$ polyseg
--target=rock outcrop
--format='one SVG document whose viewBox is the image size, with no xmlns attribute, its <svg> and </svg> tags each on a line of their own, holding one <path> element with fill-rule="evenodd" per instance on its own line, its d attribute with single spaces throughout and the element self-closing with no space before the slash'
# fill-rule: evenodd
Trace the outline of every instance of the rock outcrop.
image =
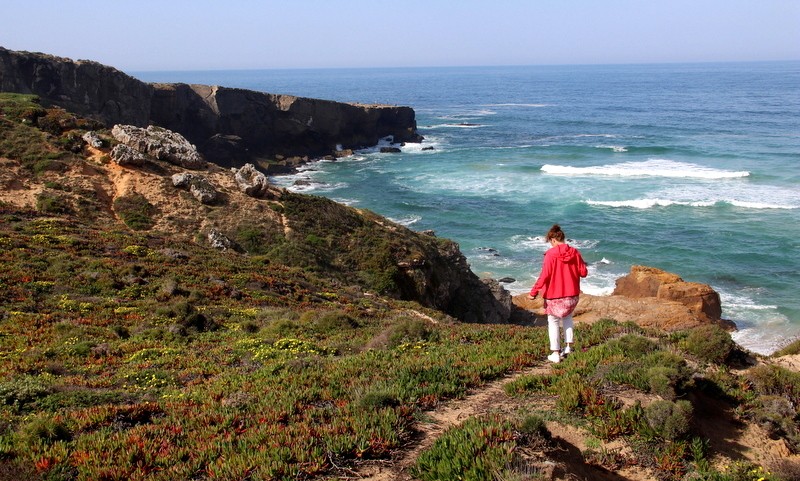
<svg viewBox="0 0 800 481">
<path fill-rule="evenodd" d="M 251 197 L 259 199 L 273 199 L 280 198 L 282 189 L 276 187 L 271 184 L 266 176 L 255 168 L 252 164 L 245 164 L 241 169 L 233 169 L 235 181 L 241 192 Z"/>
<path fill-rule="evenodd" d="M 130 125 L 116 125 L 111 129 L 112 136 L 119 142 L 148 156 L 188 169 L 202 169 L 206 167 L 206 163 L 193 145 L 188 142 L 182 135 L 169 130 L 151 125 L 146 128 L 141 128 Z"/>
<path fill-rule="evenodd" d="M 219 193 L 210 181 L 205 177 L 195 174 L 186 172 L 172 175 L 172 180 L 173 186 L 180 188 L 187 188 L 194 198 L 203 204 L 209 205 L 216 203 L 219 198 Z"/>
<path fill-rule="evenodd" d="M 464 322 L 479 323 L 507 323 L 511 321 L 511 312 L 516 309 L 511 303 L 510 294 L 495 281 L 479 279 L 471 270 L 457 243 L 441 240 L 435 249 L 429 249 L 426 255 L 415 262 L 405 262 L 398 265 L 399 270 L 396 279 L 401 291 L 398 297 L 408 300 L 414 300 L 425 306 L 440 310 Z M 426 243 L 422 234 L 414 233 L 422 243 Z"/>
<path fill-rule="evenodd" d="M 595 296 L 583 293 L 573 315 L 577 322 L 593 322 L 607 317 L 622 322 L 633 322 L 641 326 L 670 331 L 682 330 L 709 324 L 716 324 L 728 330 L 735 330 L 737 326 L 732 322 L 721 318 L 721 305 L 718 293 L 706 284 L 686 282 L 677 275 L 655 268 L 643 266 L 632 266 L 630 274 L 617 279 L 615 291 L 609 296 Z M 513 297 L 515 305 L 543 316 L 543 302 L 541 298 L 534 300 L 527 299 L 527 293 Z"/>
<path fill-rule="evenodd" d="M 72 112 L 101 121 L 109 127 L 115 124 L 127 124 L 143 128 L 153 124 L 179 133 L 191 143 L 210 161 L 226 167 L 240 167 L 246 163 L 294 157 L 334 155 L 338 151 L 376 145 L 381 138 L 392 136 L 395 142 L 418 142 L 422 139 L 417 132 L 414 109 L 401 106 L 354 104 L 205 85 L 169 84 L 146 84 L 111 67 L 88 61 L 75 61 L 39 53 L 11 51 L 0 47 L 0 91 L 37 94 L 45 106 L 60 106 Z"/>
<path fill-rule="evenodd" d="M 653 267 L 641 266 L 632 266 L 630 274 L 617 280 L 613 295 L 624 296 L 630 298 L 655 298 L 667 301 L 675 301 L 684 305 L 695 315 L 708 322 L 718 322 L 721 317 L 721 303 L 719 294 L 706 284 L 686 282 L 678 276 Z"/>
</svg>

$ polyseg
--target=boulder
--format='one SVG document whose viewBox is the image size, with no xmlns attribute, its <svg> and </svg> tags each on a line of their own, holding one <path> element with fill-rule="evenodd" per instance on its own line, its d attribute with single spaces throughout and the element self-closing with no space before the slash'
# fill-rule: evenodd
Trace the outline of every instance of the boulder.
<svg viewBox="0 0 800 481">
<path fill-rule="evenodd" d="M 722 313 L 720 296 L 716 291 L 706 284 L 687 282 L 679 282 L 660 286 L 656 297 L 660 299 L 677 301 L 689 308 L 694 313 L 699 316 L 705 316 L 710 322 L 715 322 L 720 320 Z"/>
<path fill-rule="evenodd" d="M 613 294 L 632 298 L 651 297 L 656 297 L 660 286 L 664 284 L 670 284 L 684 281 L 679 276 L 656 268 L 644 266 L 633 265 L 629 274 L 618 279 Z"/>
<path fill-rule="evenodd" d="M 172 182 L 175 187 L 183 187 L 188 188 L 191 194 L 200 202 L 206 205 L 215 203 L 219 198 L 219 194 L 213 185 L 209 180 L 202 176 L 190 173 L 180 173 L 172 175 Z"/>
<path fill-rule="evenodd" d="M 381 147 L 380 150 L 381 153 L 401 153 L 401 149 L 397 147 Z"/>
<path fill-rule="evenodd" d="M 147 160 L 146 156 L 142 152 L 124 144 L 118 144 L 110 151 L 110 156 L 113 161 L 122 166 L 143 166 Z"/>
<path fill-rule="evenodd" d="M 494 318 L 506 320 L 510 318 L 513 307 L 512 296 L 497 280 L 489 278 L 481 279 L 481 280 L 489 289 L 492 295 L 497 301 L 496 303 L 487 303 L 487 308 L 491 311 L 486 313 L 486 318 Z"/>
<path fill-rule="evenodd" d="M 207 235 L 208 240 L 211 247 L 224 251 L 229 249 L 233 249 L 234 243 L 230 239 L 220 232 L 216 230 L 211 230 Z"/>
<path fill-rule="evenodd" d="M 101 148 L 103 145 L 103 141 L 95 131 L 89 131 L 83 134 L 82 139 L 90 146 L 94 148 Z"/>
<path fill-rule="evenodd" d="M 617 280 L 613 294 L 633 298 L 655 297 L 663 300 L 680 302 L 689 308 L 695 315 L 703 317 L 710 322 L 718 322 L 721 317 L 721 303 L 719 294 L 708 285 L 689 282 L 685 282 L 680 276 L 656 268 L 644 266 L 632 266 L 629 274 Z"/>
<path fill-rule="evenodd" d="M 341 149 L 343 150 L 339 150 L 335 151 L 334 156 L 336 159 L 351 156 L 353 155 L 353 150 L 351 149 Z"/>
<path fill-rule="evenodd" d="M 111 133 L 116 140 L 142 153 L 187 169 L 204 169 L 206 165 L 196 148 L 181 135 L 172 131 L 151 125 L 146 128 L 142 128 L 131 125 L 118 125 L 113 126 Z"/>
<path fill-rule="evenodd" d="M 245 164 L 242 168 L 233 170 L 236 183 L 241 191 L 247 195 L 255 198 L 264 199 L 271 199 L 280 197 L 281 192 L 279 188 L 271 186 L 266 175 L 256 169 L 254 165 L 250 164 Z"/>
</svg>

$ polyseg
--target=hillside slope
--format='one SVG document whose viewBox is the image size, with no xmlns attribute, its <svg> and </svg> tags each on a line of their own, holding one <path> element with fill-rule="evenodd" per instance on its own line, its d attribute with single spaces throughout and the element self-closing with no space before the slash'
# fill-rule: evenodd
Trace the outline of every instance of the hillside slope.
<svg viewBox="0 0 800 481">
<path fill-rule="evenodd" d="M 449 480 L 665 480 L 786 481 L 798 478 L 800 380 L 794 355 L 755 363 L 717 325 L 667 334 L 605 319 L 578 326 L 576 352 L 559 365 L 544 365 L 547 330 L 519 325 L 456 322 L 504 320 L 509 312 L 471 272 L 454 242 L 410 231 L 372 213 L 270 187 L 244 194 L 233 172 L 210 165 L 192 170 L 148 156 L 137 166 L 111 160 L 119 140 L 101 125 L 61 110 L 43 108 L 30 96 L 0 95 L 0 480 L 272 480 L 342 478 Z M 175 174 L 189 185 L 176 188 Z"/>
</svg>

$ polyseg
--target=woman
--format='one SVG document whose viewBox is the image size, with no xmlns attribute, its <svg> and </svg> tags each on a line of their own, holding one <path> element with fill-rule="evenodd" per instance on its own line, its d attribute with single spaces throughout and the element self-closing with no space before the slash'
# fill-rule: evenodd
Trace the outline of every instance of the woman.
<svg viewBox="0 0 800 481">
<path fill-rule="evenodd" d="M 558 224 L 554 224 L 546 235 L 546 241 L 552 246 L 544 255 L 544 260 L 540 276 L 530 291 L 529 298 L 535 299 L 541 290 L 544 299 L 545 311 L 548 316 L 548 328 L 551 353 L 547 358 L 551 362 L 556 363 L 560 362 L 562 354 L 560 343 L 560 327 L 563 326 L 566 346 L 563 351 L 564 357 L 572 351 L 573 337 L 573 322 L 572 313 L 578 303 L 580 291 L 580 278 L 587 276 L 587 267 L 579 251 L 565 243 L 565 235 Z"/>
</svg>

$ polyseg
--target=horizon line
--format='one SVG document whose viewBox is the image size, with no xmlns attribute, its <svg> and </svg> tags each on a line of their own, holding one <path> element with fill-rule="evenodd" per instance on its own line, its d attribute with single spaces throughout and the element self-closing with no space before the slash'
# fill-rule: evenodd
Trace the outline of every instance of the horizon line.
<svg viewBox="0 0 800 481">
<path fill-rule="evenodd" d="M 133 69 L 124 71 L 135 73 L 178 72 L 207 72 L 230 71 L 269 71 L 314 70 L 381 70 L 404 69 L 455 69 L 486 68 L 511 68 L 534 67 L 591 67 L 614 66 L 646 66 L 669 65 L 735 64 L 772 63 L 791 63 L 800 62 L 800 58 L 795 59 L 747 60 L 715 60 L 693 61 L 668 61 L 634 62 L 588 63 L 499 64 L 451 65 L 388 66 L 334 67 L 249 67 L 215 68 L 160 69 Z"/>
</svg>

